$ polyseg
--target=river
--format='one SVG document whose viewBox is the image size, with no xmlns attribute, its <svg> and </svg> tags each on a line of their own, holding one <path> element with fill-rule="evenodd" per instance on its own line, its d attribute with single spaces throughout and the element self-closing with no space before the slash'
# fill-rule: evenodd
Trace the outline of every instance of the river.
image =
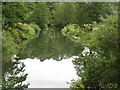
<svg viewBox="0 0 120 90">
<path fill-rule="evenodd" d="M 69 88 L 69 84 L 66 83 L 69 82 L 73 79 L 77 79 L 78 77 L 76 73 L 76 71 L 72 62 L 72 61 L 74 58 L 74 56 L 78 56 L 82 51 L 83 49 L 82 45 L 78 42 L 75 42 L 62 35 L 58 30 L 49 30 L 40 33 L 39 37 L 37 37 L 30 41 L 26 46 L 26 47 L 21 49 L 17 54 L 17 61 L 14 62 L 14 60 L 9 62 L 3 65 L 6 66 L 3 73 L 10 72 L 6 74 L 13 74 L 13 72 L 17 72 L 17 75 L 20 71 L 19 69 L 20 67 L 16 65 L 18 62 L 22 62 L 26 65 L 20 66 L 25 68 L 25 72 L 23 73 L 28 73 L 28 74 L 27 78 L 26 76 L 21 77 L 24 78 L 26 77 L 26 81 L 22 80 L 25 81 L 22 83 L 26 83 L 28 82 L 30 83 L 29 88 Z M 3 74 L 8 78 L 10 75 Z M 18 78 L 21 80 L 23 79 Z M 19 70 L 19 72 L 16 71 Z M 21 72 L 23 72 L 22 69 Z M 15 77 L 15 73 L 14 74 Z M 14 77 L 13 78 L 14 80 Z"/>
<path fill-rule="evenodd" d="M 78 78 L 76 74 L 76 72 L 74 66 L 72 62 L 73 58 L 65 59 L 64 59 L 61 61 L 56 61 L 52 59 L 46 60 L 44 62 L 40 62 L 40 60 L 38 59 L 29 59 L 29 58 L 23 61 L 22 59 L 22 61 L 26 66 L 26 71 L 24 72 L 28 73 L 28 76 L 26 82 L 29 82 L 30 83 L 29 88 L 69 88 L 69 84 L 66 83 L 69 82 L 73 79 L 77 79 Z"/>
</svg>

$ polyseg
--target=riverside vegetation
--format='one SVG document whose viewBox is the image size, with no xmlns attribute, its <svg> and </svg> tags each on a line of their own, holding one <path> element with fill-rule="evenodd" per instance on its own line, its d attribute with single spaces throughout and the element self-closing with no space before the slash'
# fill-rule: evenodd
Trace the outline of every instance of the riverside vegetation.
<svg viewBox="0 0 120 90">
<path fill-rule="evenodd" d="M 25 65 L 18 60 L 29 58 L 38 58 L 42 61 L 52 58 L 59 61 L 65 58 L 68 58 L 74 56 L 78 56 L 73 61 L 75 68 L 80 79 L 76 80 L 70 80 L 72 81 L 67 83 L 70 84 L 72 89 L 81 88 L 120 88 L 120 69 L 119 64 L 120 66 L 119 55 L 120 55 L 118 47 L 119 42 L 118 27 L 119 29 L 118 22 L 118 3 L 98 2 L 40 2 L 2 2 L 2 19 L 3 17 L 2 26 L 3 26 L 2 33 L 2 43 L 3 41 L 2 50 L 2 72 L 3 70 L 2 77 L 2 89 L 23 88 L 27 88 L 29 84 L 23 84 L 22 82 L 26 80 L 28 74 L 24 73 L 25 69 Z M 89 51 L 83 53 L 83 50 L 87 47 Z M 22 72 L 21 76 L 18 75 Z"/>
</svg>

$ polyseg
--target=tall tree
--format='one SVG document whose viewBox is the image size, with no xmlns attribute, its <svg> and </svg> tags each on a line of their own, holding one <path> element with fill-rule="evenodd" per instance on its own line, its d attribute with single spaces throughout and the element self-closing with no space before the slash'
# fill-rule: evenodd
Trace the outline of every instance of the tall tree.
<svg viewBox="0 0 120 90">
<path fill-rule="evenodd" d="M 105 17 L 105 14 L 103 6 L 104 3 L 92 2 L 81 2 L 83 3 L 79 2 L 77 4 L 77 20 L 79 25 L 85 24 L 86 23 L 90 23 L 94 21 L 98 22 L 102 21 L 100 19 L 101 17 Z"/>
<path fill-rule="evenodd" d="M 31 21 L 37 22 L 35 23 L 41 27 L 39 28 L 45 28 L 49 23 L 49 19 L 50 21 L 51 16 L 48 6 L 46 2 L 40 2 L 36 4 L 35 9 L 33 12 L 33 14 L 31 16 Z"/>
<path fill-rule="evenodd" d="M 27 8 L 25 7 L 25 3 L 21 2 L 4 2 L 2 6 L 3 10 L 2 9 L 3 19 L 3 24 L 4 26 L 8 26 L 12 27 L 16 24 L 14 23 L 20 22 L 24 22 L 25 20 L 26 15 L 27 11 Z"/>
<path fill-rule="evenodd" d="M 66 24 L 71 24 L 75 22 L 75 14 L 76 10 L 75 7 L 75 3 L 67 2 L 62 2 L 60 3 L 56 3 L 54 13 L 53 11 L 54 22 L 53 22 L 55 26 L 59 27 L 62 26 L 62 27 L 68 25 Z"/>
<path fill-rule="evenodd" d="M 119 75 L 118 68 L 119 70 L 118 63 L 119 63 L 118 58 L 119 53 L 118 50 L 118 40 L 119 42 L 118 35 L 118 31 L 117 33 L 118 26 L 117 19 L 116 15 L 114 16 L 108 16 L 107 20 L 102 21 L 101 23 L 95 25 L 92 31 L 86 34 L 85 36 L 81 37 L 81 42 L 83 41 L 86 46 L 89 47 L 90 51 L 88 55 L 86 55 L 80 54 L 80 58 L 73 61 L 73 62 L 76 66 L 76 69 L 79 77 L 81 77 L 81 81 L 80 79 L 79 83 L 74 83 L 71 85 L 78 84 L 74 87 L 78 86 L 91 87 L 89 88 L 100 87 L 111 88 L 115 88 L 119 87 L 119 83 L 118 79 Z"/>
</svg>

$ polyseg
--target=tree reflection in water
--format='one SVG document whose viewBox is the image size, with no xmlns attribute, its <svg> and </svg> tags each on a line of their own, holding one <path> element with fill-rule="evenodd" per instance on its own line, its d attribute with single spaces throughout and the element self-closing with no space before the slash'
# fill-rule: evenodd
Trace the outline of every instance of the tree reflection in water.
<svg viewBox="0 0 120 90">
<path fill-rule="evenodd" d="M 73 56 L 78 56 L 80 52 L 81 53 L 83 49 L 83 48 L 81 44 L 77 42 L 74 42 L 62 35 L 59 31 L 55 30 L 54 31 L 50 30 L 48 31 L 44 31 L 40 33 L 39 37 L 38 37 L 35 39 L 31 40 L 31 41 L 26 47 L 26 48 L 20 50 L 18 54 L 19 59 L 34 58 L 36 57 L 37 58 L 41 60 L 42 61 L 46 60 L 44 59 L 49 59 L 51 58 L 58 61 L 64 59 L 69 58 Z"/>
<path fill-rule="evenodd" d="M 2 87 L 3 89 L 20 88 L 27 88 L 29 84 L 23 84 L 23 83 L 26 79 L 28 74 L 24 74 L 25 68 L 25 64 L 20 62 L 21 58 L 23 60 L 29 58 L 33 59 L 36 58 L 40 59 L 40 61 L 44 61 L 44 60 L 52 58 L 54 60 L 60 61 L 60 60 L 69 58 L 73 56 L 78 56 L 80 52 L 81 53 L 83 49 L 81 44 L 77 42 L 74 42 L 62 35 L 59 31 L 55 30 L 49 30 L 47 31 L 42 31 L 39 36 L 40 37 L 34 38 L 36 39 L 31 40 L 31 42 L 26 45 L 26 47 L 20 49 L 17 54 L 17 58 L 14 59 L 16 60 L 11 60 L 8 62 L 3 62 L 3 70 L 2 68 L 3 73 L 2 74 L 3 78 Z"/>
</svg>

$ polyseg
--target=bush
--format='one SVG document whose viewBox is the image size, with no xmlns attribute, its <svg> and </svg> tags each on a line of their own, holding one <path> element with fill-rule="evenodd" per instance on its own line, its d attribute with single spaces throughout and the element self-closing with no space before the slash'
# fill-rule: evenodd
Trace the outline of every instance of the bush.
<svg viewBox="0 0 120 90">
<path fill-rule="evenodd" d="M 83 36 L 85 33 L 82 28 L 81 28 L 76 24 L 70 24 L 72 25 L 68 25 L 61 30 L 61 32 L 64 36 L 76 38 L 78 37 L 78 38 Z"/>
<path fill-rule="evenodd" d="M 38 25 L 31 23 L 29 24 L 31 28 L 33 28 L 38 34 L 41 30 Z"/>
<path fill-rule="evenodd" d="M 3 44 L 2 42 L 2 58 L 3 62 L 5 62 L 11 59 L 12 56 L 17 52 L 16 48 L 17 46 L 13 40 L 13 38 L 11 34 L 9 32 L 3 31 L 2 34 L 3 35 L 2 40 Z"/>
</svg>

